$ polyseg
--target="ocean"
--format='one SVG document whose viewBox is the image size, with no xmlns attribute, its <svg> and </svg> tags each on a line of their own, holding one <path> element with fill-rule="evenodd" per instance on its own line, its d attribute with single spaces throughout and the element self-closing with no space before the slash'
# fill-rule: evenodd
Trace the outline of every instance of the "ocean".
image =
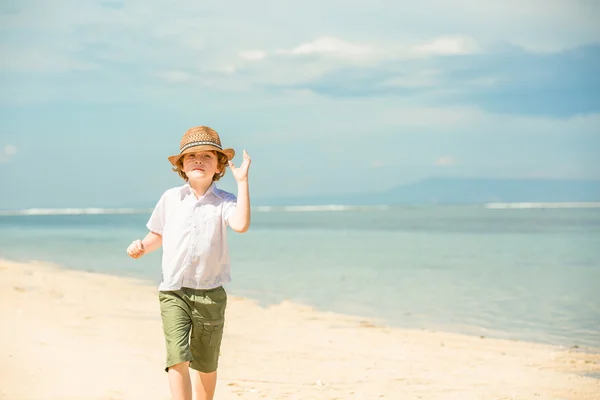
<svg viewBox="0 0 600 400">
<path fill-rule="evenodd" d="M 345 207 L 257 207 L 253 212 L 251 229 L 245 234 L 229 233 L 233 280 L 228 286 L 229 293 L 255 299 L 263 305 L 275 304 L 285 299 L 324 310 L 351 314 L 394 327 L 447 331 L 568 346 L 600 348 L 600 208 L 533 208 L 509 209 L 470 205 L 424 205 L 418 206 Z M 105 210 L 92 210 L 88 215 L 79 210 L 67 210 L 61 216 L 46 212 L 0 216 L 0 258 L 20 261 L 37 260 L 53 262 L 68 268 L 140 278 L 157 285 L 160 278 L 160 251 L 136 260 L 127 257 L 125 250 L 132 240 L 145 236 L 149 210 L 122 210 L 117 215 Z"/>
</svg>

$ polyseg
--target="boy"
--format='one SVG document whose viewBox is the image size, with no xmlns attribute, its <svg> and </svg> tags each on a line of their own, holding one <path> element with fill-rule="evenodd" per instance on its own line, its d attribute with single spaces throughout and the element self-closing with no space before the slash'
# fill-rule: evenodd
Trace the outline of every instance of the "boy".
<svg viewBox="0 0 600 400">
<path fill-rule="evenodd" d="M 162 265 L 162 279 L 159 289 L 159 299 L 167 352 L 166 368 L 173 400 L 192 400 L 192 389 L 189 368 L 193 369 L 196 400 L 212 400 L 217 382 L 217 368 L 224 323 L 227 296 L 222 285 L 230 282 L 230 266 L 226 235 L 227 224 L 236 232 L 246 232 L 250 224 L 250 207 L 248 173 L 251 159 L 244 149 L 242 165 L 237 169 L 231 161 L 235 154 L 234 149 L 222 149 L 220 138 L 216 131 L 206 126 L 190 128 L 181 139 L 180 153 L 169 158 L 174 170 L 186 181 L 185 185 L 167 190 L 160 199 L 146 225 L 150 231 L 143 240 L 136 240 L 128 247 L 127 254 L 136 259 L 163 246 Z M 227 163 L 237 183 L 238 197 L 217 188 L 215 182 L 224 176 Z"/>
</svg>

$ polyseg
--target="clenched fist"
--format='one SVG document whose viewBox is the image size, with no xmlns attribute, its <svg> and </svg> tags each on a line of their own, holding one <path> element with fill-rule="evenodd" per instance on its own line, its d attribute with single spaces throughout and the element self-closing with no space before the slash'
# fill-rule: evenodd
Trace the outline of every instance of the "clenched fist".
<svg viewBox="0 0 600 400">
<path fill-rule="evenodd" d="M 127 249 L 127 252 L 130 257 L 134 258 L 138 258 L 144 255 L 145 251 L 144 245 L 143 244 L 141 240 L 134 240 Z"/>
</svg>

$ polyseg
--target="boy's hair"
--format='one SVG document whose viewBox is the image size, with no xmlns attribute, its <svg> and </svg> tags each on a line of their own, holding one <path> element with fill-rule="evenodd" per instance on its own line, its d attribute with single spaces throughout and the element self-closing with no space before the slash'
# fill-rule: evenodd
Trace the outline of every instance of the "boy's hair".
<svg viewBox="0 0 600 400">
<path fill-rule="evenodd" d="M 224 176 L 226 171 L 226 167 L 228 163 L 228 159 L 226 155 L 222 153 L 215 151 L 210 151 L 217 156 L 217 168 L 221 171 L 213 175 L 213 181 L 217 181 Z M 178 173 L 179 176 L 187 182 L 188 178 L 183 169 L 183 163 L 184 159 L 187 154 L 177 160 L 176 166 L 173 167 L 173 171 Z"/>
</svg>

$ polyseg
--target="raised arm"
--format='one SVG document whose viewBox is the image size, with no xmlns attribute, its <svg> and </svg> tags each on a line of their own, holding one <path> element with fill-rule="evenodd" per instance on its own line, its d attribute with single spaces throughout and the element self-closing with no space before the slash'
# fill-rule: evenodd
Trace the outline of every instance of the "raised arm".
<svg viewBox="0 0 600 400">
<path fill-rule="evenodd" d="M 239 168 L 236 168 L 233 163 L 229 160 L 229 166 L 236 181 L 238 186 L 237 203 L 235 211 L 229 218 L 229 224 L 232 229 L 237 232 L 244 233 L 249 229 L 251 218 L 249 189 L 248 176 L 248 172 L 251 160 L 245 149 L 243 155 L 243 161 Z"/>
</svg>

